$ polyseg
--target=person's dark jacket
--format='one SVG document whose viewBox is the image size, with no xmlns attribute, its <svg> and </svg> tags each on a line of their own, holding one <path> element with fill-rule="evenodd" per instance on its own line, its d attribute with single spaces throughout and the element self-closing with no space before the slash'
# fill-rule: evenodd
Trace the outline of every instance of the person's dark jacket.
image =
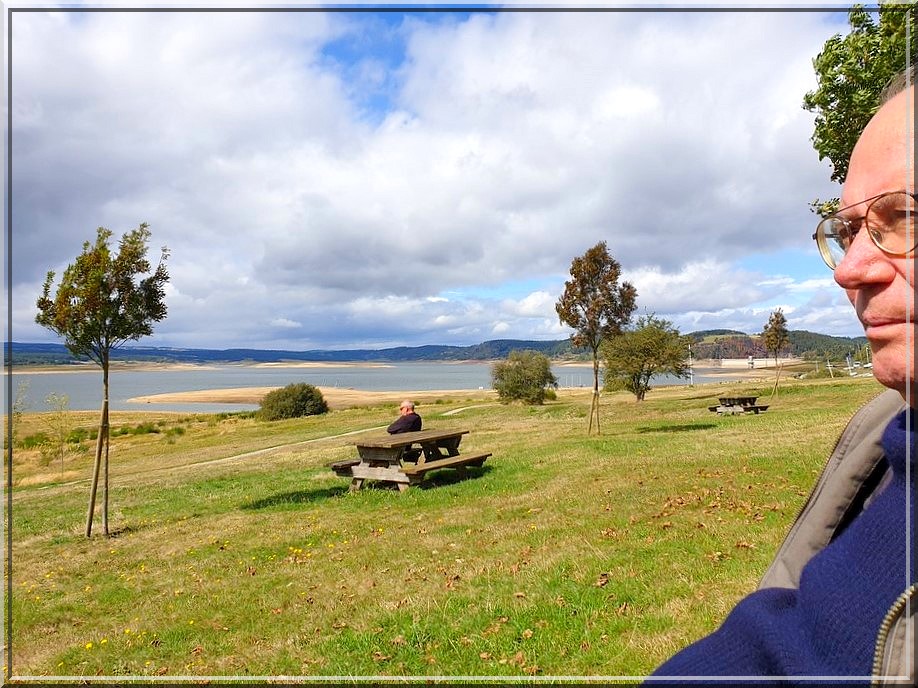
<svg viewBox="0 0 918 688">
<path fill-rule="evenodd" d="M 413 412 L 400 417 L 387 427 L 387 432 L 391 434 L 395 434 L 407 432 L 418 431 L 422 429 L 422 419 L 417 413 Z"/>
</svg>

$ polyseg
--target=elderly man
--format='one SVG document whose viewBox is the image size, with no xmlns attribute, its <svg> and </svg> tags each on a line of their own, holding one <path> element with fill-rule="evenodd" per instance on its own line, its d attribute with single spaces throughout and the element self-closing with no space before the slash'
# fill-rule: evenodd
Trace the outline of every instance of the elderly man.
<svg viewBox="0 0 918 688">
<path fill-rule="evenodd" d="M 874 376 L 889 389 L 860 410 L 849 422 L 813 492 L 757 590 L 739 602 L 718 630 L 678 653 L 660 667 L 649 680 L 697 677 L 872 677 L 878 682 L 915 682 L 916 553 L 905 539 L 915 534 L 915 396 L 914 251 L 915 175 L 914 118 L 914 72 L 901 78 L 863 132 L 853 152 L 842 196 L 842 209 L 820 223 L 814 236 L 824 259 L 852 303 L 872 348 Z"/>
<path fill-rule="evenodd" d="M 415 406 L 413 402 L 409 400 L 401 401 L 399 412 L 399 417 L 391 424 L 387 428 L 387 433 L 394 434 L 421 430 L 422 424 L 422 419 L 415 411 Z"/>
</svg>

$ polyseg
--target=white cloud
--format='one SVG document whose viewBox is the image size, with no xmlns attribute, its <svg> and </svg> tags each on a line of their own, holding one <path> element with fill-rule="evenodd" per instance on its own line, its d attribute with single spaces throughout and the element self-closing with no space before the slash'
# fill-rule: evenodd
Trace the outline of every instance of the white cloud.
<svg viewBox="0 0 918 688">
<path fill-rule="evenodd" d="M 558 295 L 553 295 L 541 290 L 529 294 L 518 301 L 508 299 L 503 301 L 501 305 L 501 310 L 508 313 L 512 313 L 521 317 L 543 317 L 547 315 L 555 315 L 555 305 L 558 299 Z"/>
<path fill-rule="evenodd" d="M 303 325 L 298 322 L 285 318 L 280 318 L 271 319 L 269 324 L 273 327 L 293 329 L 299 328 Z"/>
<path fill-rule="evenodd" d="M 690 262 L 674 273 L 665 273 L 660 267 L 652 267 L 626 272 L 622 277 L 632 282 L 638 291 L 640 305 L 648 311 L 668 314 L 683 311 L 719 311 L 760 300 L 765 294 L 760 287 L 759 276 L 734 268 L 726 262 L 709 259 L 699 262 Z"/>
<path fill-rule="evenodd" d="M 719 327 L 791 292 L 803 300 L 829 280 L 796 275 L 783 282 L 736 267 L 736 261 L 754 251 L 792 249 L 809 244 L 810 199 L 835 193 L 810 144 L 811 117 L 799 108 L 803 92 L 813 84 L 811 59 L 837 27 L 815 13 L 471 13 L 469 17 L 423 14 L 404 18 L 314 12 L 285 14 L 104 12 L 80 16 L 51 13 L 18 14 L 13 25 L 13 137 L 14 339 L 47 339 L 28 310 L 47 267 L 67 265 L 100 223 L 119 233 L 147 220 L 155 248 L 164 243 L 172 250 L 168 316 L 152 341 L 178 345 L 307 348 L 429 343 L 467 343 L 486 336 L 553 338 L 566 335 L 553 310 L 558 294 L 541 287 L 518 299 L 501 296 L 502 284 L 535 279 L 561 285 L 572 258 L 603 239 L 639 289 L 641 308 Z M 478 289 L 497 295 L 489 299 L 467 296 Z"/>
</svg>

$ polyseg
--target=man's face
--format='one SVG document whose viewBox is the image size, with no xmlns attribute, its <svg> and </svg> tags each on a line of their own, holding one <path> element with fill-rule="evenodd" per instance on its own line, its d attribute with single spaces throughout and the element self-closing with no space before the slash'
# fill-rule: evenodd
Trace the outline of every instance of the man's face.
<svg viewBox="0 0 918 688">
<path fill-rule="evenodd" d="M 915 327 L 914 322 L 914 255 L 892 256 L 880 250 L 863 229 L 857 235 L 834 273 L 835 281 L 844 288 L 862 324 L 871 347 L 874 375 L 883 385 L 899 391 L 904 396 L 909 388 L 912 406 L 916 404 L 914 360 Z M 914 129 L 912 105 L 915 96 L 913 87 L 898 95 L 881 108 L 864 131 L 853 152 L 841 200 L 842 208 L 887 191 L 913 190 Z M 863 216 L 867 204 L 860 204 L 846 212 L 852 219 Z"/>
<path fill-rule="evenodd" d="M 401 406 L 400 409 L 400 415 L 404 416 L 410 413 L 411 413 L 411 411 L 410 407 L 406 406 Z"/>
</svg>

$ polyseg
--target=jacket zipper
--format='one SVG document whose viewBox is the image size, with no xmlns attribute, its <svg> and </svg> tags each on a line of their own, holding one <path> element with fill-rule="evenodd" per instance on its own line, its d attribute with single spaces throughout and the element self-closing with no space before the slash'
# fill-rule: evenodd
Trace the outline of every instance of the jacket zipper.
<svg viewBox="0 0 918 688">
<path fill-rule="evenodd" d="M 918 591 L 918 584 L 913 584 L 899 596 L 888 611 L 881 623 L 876 643 L 872 671 L 872 686 L 880 686 L 883 679 L 882 666 L 889 634 L 895 619 L 901 614 L 907 603 Z"/>
</svg>

